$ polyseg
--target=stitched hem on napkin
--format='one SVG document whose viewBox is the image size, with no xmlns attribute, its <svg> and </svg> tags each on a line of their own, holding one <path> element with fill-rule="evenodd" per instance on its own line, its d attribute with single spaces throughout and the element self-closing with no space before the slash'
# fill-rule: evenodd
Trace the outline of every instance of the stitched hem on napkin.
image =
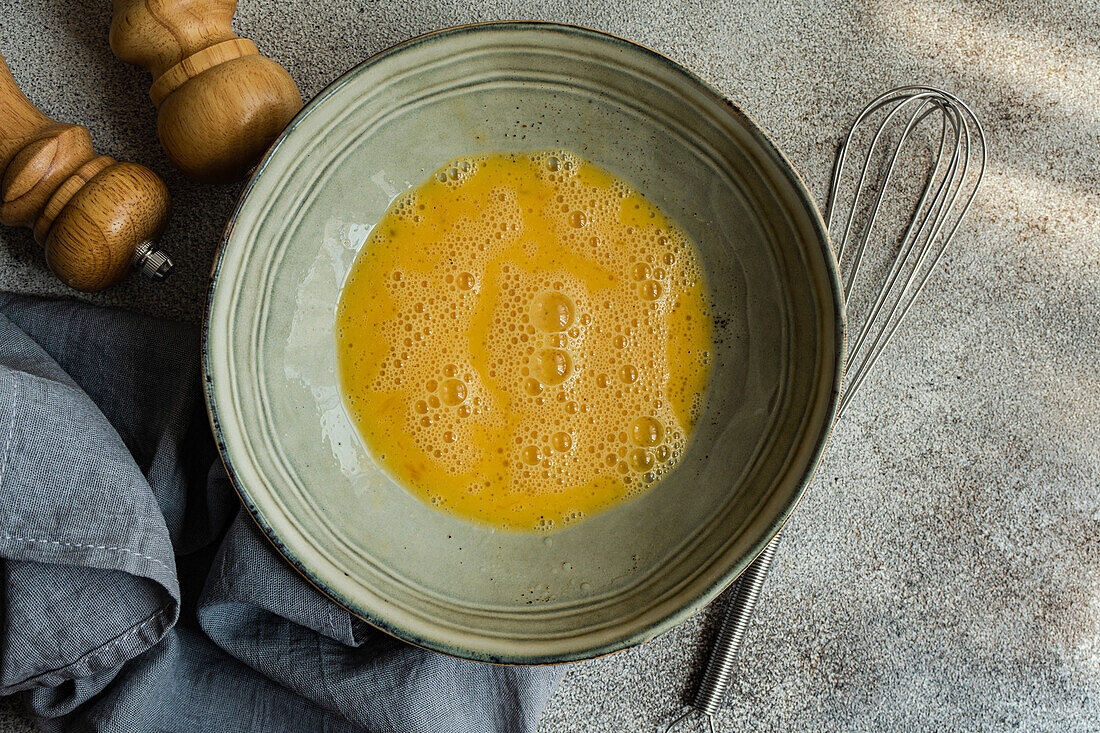
<svg viewBox="0 0 1100 733">
<path fill-rule="evenodd" d="M 39 673 L 14 685 L 0 688 L 0 695 L 7 695 L 36 687 L 54 687 L 72 679 L 86 677 L 120 667 L 157 643 L 175 623 L 177 606 L 170 601 L 145 619 L 71 663 L 61 667 Z"/>
</svg>

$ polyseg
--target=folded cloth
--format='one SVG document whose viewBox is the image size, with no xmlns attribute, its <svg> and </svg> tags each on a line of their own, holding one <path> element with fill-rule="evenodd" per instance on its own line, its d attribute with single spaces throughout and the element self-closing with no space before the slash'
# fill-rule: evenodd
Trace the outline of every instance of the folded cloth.
<svg viewBox="0 0 1100 733">
<path fill-rule="evenodd" d="M 0 696 L 22 692 L 41 726 L 47 730 L 160 731 L 472 731 L 531 731 L 561 673 L 559 668 L 493 666 L 451 658 L 408 645 L 366 625 L 311 587 L 282 560 L 242 511 L 214 448 L 199 390 L 198 335 L 191 327 L 109 309 L 0 294 Z"/>
</svg>

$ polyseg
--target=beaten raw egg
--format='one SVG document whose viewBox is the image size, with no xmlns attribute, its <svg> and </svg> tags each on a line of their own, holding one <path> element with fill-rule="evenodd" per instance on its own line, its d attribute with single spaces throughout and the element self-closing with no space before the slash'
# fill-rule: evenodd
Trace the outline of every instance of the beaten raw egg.
<svg viewBox="0 0 1100 733">
<path fill-rule="evenodd" d="M 345 403 L 373 456 L 405 489 L 443 511 L 504 529 L 546 531 L 574 522 L 648 491 L 679 464 L 699 414 L 710 370 L 712 317 L 698 251 L 682 229 L 627 182 L 568 151 L 486 155 L 454 161 L 392 203 L 357 256 L 339 299 L 336 324 L 339 370 Z"/>
</svg>

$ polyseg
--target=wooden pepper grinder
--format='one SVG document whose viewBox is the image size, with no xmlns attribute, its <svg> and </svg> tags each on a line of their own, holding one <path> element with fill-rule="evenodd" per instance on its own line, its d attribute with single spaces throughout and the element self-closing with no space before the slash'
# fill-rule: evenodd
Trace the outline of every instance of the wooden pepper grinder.
<svg viewBox="0 0 1100 733">
<path fill-rule="evenodd" d="M 241 179 L 251 170 L 302 105 L 301 93 L 287 72 L 277 63 L 259 54 L 254 43 L 233 33 L 231 26 L 237 0 L 113 0 L 114 10 L 110 33 L 111 50 L 122 60 L 148 69 L 154 78 L 149 94 L 158 109 L 158 136 L 171 161 L 190 177 L 207 182 L 227 182 Z"/>
<path fill-rule="evenodd" d="M 4 59 L 0 55 L 0 223 L 31 227 L 36 240 L 44 246 L 46 259 L 52 271 L 69 286 L 84 291 L 98 291 L 119 282 L 134 266 L 153 279 L 162 279 L 172 267 L 171 261 L 153 244 L 163 230 L 167 218 L 169 195 L 164 183 L 148 168 L 96 154 L 86 127 L 56 122 L 39 111 L 19 89 Z"/>
</svg>

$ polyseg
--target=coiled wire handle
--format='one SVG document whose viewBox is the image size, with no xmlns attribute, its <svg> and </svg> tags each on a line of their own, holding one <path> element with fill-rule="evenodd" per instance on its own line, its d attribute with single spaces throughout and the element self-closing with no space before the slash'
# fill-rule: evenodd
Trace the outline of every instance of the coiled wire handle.
<svg viewBox="0 0 1100 733">
<path fill-rule="evenodd" d="M 855 284 L 865 267 L 866 251 L 902 150 L 925 119 L 940 119 L 936 158 L 909 223 L 902 236 L 892 265 L 879 287 L 846 358 L 843 389 L 834 420 L 838 419 L 927 283 L 976 196 L 986 167 L 987 151 L 984 130 L 970 107 L 949 92 L 926 86 L 904 86 L 885 92 L 861 111 L 837 153 L 826 209 L 826 225 L 836 248 L 836 257 L 844 284 L 845 308 L 850 308 Z M 701 680 L 688 709 L 666 728 L 666 733 L 693 716 L 700 716 L 711 733 L 715 730 L 714 717 L 731 684 L 738 653 L 765 580 L 775 556 L 780 537 L 778 532 L 743 573 L 725 614 Z M 834 231 L 834 218 L 849 149 L 861 125 L 874 113 L 885 108 L 890 109 L 874 133 L 857 178 L 853 199 L 842 232 Z M 859 235 L 854 224 L 865 190 L 876 192 Z M 879 183 L 869 180 L 876 153 L 889 161 Z M 848 247 L 850 236 L 857 241 L 854 254 Z M 899 137 L 893 130 L 905 122 Z M 892 154 L 884 149 L 893 142 Z"/>
<path fill-rule="evenodd" d="M 779 543 L 778 533 L 738 579 L 738 586 L 726 611 L 708 665 L 691 701 L 691 708 L 670 724 L 669 729 L 696 712 L 704 717 L 708 731 L 714 731 L 714 716 L 732 682 L 736 660 L 736 652 L 740 647 L 759 596 Z M 733 651 L 727 654 L 718 653 L 724 649 Z"/>
</svg>

